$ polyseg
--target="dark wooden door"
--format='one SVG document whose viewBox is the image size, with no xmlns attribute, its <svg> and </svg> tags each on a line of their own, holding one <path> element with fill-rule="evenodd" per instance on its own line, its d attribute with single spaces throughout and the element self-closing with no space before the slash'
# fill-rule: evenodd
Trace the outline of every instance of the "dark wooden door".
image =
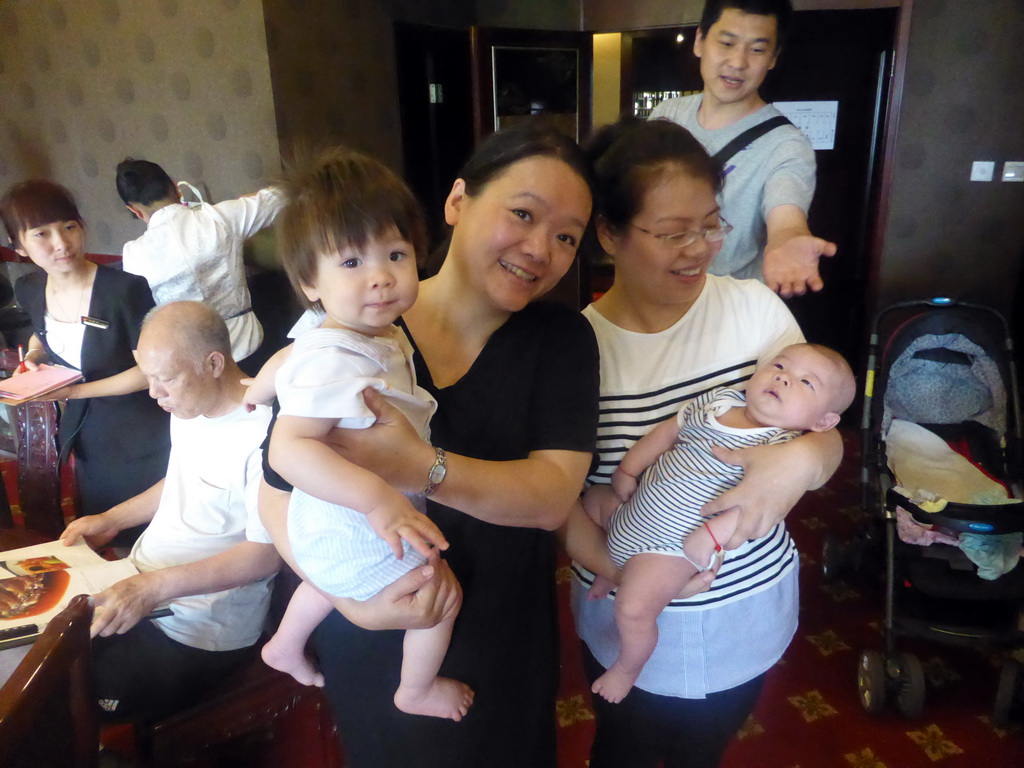
<svg viewBox="0 0 1024 768">
<path fill-rule="evenodd" d="M 873 220 L 872 197 L 877 185 L 895 39 L 898 8 L 864 10 L 799 12 L 796 16 L 793 33 L 775 68 L 766 81 L 761 94 L 768 101 L 839 101 L 834 150 L 817 150 L 817 188 L 808 219 L 813 233 L 837 243 L 838 252 L 835 258 L 823 260 L 822 272 L 826 287 L 822 292 L 787 301 L 809 339 L 838 348 L 856 365 L 864 347 L 871 225 Z"/>
<path fill-rule="evenodd" d="M 473 142 L 470 35 L 469 30 L 457 30 L 409 24 L 395 24 L 395 35 L 405 178 L 424 206 L 433 238 L 438 240 L 444 233 L 443 205 L 460 168 L 472 150 Z"/>
</svg>

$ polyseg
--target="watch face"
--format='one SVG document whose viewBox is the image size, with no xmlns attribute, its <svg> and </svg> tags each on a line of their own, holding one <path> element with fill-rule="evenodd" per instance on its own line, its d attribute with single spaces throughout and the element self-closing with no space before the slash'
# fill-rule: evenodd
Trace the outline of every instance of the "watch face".
<svg viewBox="0 0 1024 768">
<path fill-rule="evenodd" d="M 446 472 L 446 465 L 436 464 L 431 469 L 428 476 L 429 482 L 435 485 L 440 483 L 445 478 Z"/>
</svg>

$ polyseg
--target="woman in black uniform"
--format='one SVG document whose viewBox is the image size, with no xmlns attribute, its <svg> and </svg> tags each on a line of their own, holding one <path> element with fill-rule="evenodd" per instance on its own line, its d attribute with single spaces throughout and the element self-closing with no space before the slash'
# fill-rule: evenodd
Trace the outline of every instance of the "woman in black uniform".
<svg viewBox="0 0 1024 768">
<path fill-rule="evenodd" d="M 151 487 L 165 476 L 170 443 L 167 414 L 147 395 L 145 379 L 137 368 L 133 355 L 143 317 L 155 305 L 147 283 L 144 279 L 84 259 L 84 224 L 69 190 L 58 184 L 40 179 L 18 183 L 0 201 L 0 213 L 14 248 L 42 270 L 22 277 L 14 288 L 19 305 L 29 313 L 33 330 L 26 357 L 26 367 L 33 368 L 45 361 L 81 370 L 84 380 L 50 394 L 48 399 L 67 400 L 58 433 L 62 460 L 74 453 L 79 515 L 99 514 Z M 140 531 L 123 532 L 116 543 L 130 546 Z"/>
</svg>

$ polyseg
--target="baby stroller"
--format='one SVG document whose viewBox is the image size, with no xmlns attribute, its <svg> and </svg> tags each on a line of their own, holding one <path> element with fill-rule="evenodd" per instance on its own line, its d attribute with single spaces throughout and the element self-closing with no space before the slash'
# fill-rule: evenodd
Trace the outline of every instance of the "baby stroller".
<svg viewBox="0 0 1024 768">
<path fill-rule="evenodd" d="M 992 720 L 1005 724 L 1024 698 L 1024 669 L 1009 653 L 1024 644 L 1024 568 L 1017 560 L 1024 523 L 1021 476 L 1021 418 L 1012 346 L 1006 322 L 997 311 L 981 306 L 940 298 L 895 304 L 877 315 L 869 344 L 862 426 L 863 448 L 862 484 L 864 509 L 874 521 L 884 521 L 885 607 L 883 650 L 863 650 L 858 661 L 858 691 L 863 708 L 877 714 L 892 698 L 905 716 L 919 717 L 924 707 L 925 679 L 919 658 L 896 647 L 900 638 L 919 638 L 1004 653 Z M 951 545 L 920 546 L 937 539 Z"/>
</svg>

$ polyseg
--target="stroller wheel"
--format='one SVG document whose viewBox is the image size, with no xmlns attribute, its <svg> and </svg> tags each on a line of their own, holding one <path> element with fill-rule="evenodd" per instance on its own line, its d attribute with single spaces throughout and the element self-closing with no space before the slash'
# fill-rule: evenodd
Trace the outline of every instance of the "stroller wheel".
<svg viewBox="0 0 1024 768">
<path fill-rule="evenodd" d="M 873 650 L 866 650 L 861 653 L 858 666 L 857 682 L 860 701 L 864 710 L 870 714 L 879 714 L 885 706 L 887 689 L 887 683 L 885 665 L 880 652 Z"/>
<path fill-rule="evenodd" d="M 1020 663 L 1012 659 L 1006 659 L 1002 665 L 993 709 L 992 720 L 997 726 L 1004 727 L 1010 723 L 1018 691 L 1024 687 L 1024 677 Z"/>
<path fill-rule="evenodd" d="M 912 653 L 900 653 L 894 659 L 898 673 L 899 689 L 897 696 L 897 705 L 900 712 L 905 716 L 912 719 L 920 717 L 923 711 L 925 696 L 925 679 L 922 666 L 918 658 Z"/>
<path fill-rule="evenodd" d="M 834 582 L 839 576 L 843 566 L 844 555 L 838 537 L 834 534 L 830 532 L 824 535 L 822 547 L 822 576 L 825 582 Z"/>
</svg>

